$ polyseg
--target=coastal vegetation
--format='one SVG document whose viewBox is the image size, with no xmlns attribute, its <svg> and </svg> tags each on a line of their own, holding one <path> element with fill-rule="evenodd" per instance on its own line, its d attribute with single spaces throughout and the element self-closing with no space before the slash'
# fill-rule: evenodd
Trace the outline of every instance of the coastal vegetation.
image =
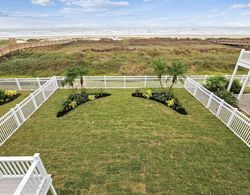
<svg viewBox="0 0 250 195">
<path fill-rule="evenodd" d="M 233 70 L 240 52 L 240 48 L 225 46 L 213 43 L 207 40 L 191 39 L 178 39 L 157 38 L 153 39 L 132 39 L 117 41 L 107 39 L 103 39 L 99 41 L 83 40 L 79 40 L 67 45 L 55 49 L 47 48 L 41 48 L 23 51 L 11 55 L 0 60 L 0 77 L 29 77 L 42 76 L 65 75 L 68 67 L 77 67 L 84 65 L 88 70 L 87 75 L 151 75 L 155 74 L 152 64 L 153 61 L 159 58 L 168 61 L 170 61 L 178 59 L 187 65 L 187 74 L 231 74 Z M 241 69 L 238 73 L 245 73 Z"/>
<path fill-rule="evenodd" d="M 203 86 L 205 87 L 219 97 L 225 100 L 225 102 L 226 102 L 234 106 L 237 106 L 237 100 L 234 94 L 238 94 L 240 91 L 242 87 L 239 80 L 234 80 L 230 91 L 231 92 L 227 91 L 227 88 L 230 80 L 222 76 L 215 76 L 207 79 L 207 83 Z"/>
</svg>

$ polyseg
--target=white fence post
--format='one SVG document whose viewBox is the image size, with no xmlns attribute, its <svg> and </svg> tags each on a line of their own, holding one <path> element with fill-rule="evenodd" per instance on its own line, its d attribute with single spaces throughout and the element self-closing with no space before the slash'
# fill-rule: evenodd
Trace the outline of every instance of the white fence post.
<svg viewBox="0 0 250 195">
<path fill-rule="evenodd" d="M 42 93 L 44 100 L 46 100 L 46 97 L 45 92 L 43 87 L 41 85 L 40 89 Z"/>
<path fill-rule="evenodd" d="M 11 110 L 12 114 L 13 115 L 18 126 L 18 128 L 21 124 L 21 122 L 20 122 L 14 109 L 13 108 L 9 109 Z"/>
<path fill-rule="evenodd" d="M 124 88 L 126 88 L 126 75 L 124 75 Z"/>
<path fill-rule="evenodd" d="M 37 77 L 37 82 L 39 87 L 41 87 L 41 85 L 39 77 Z"/>
<path fill-rule="evenodd" d="M 147 75 L 145 75 L 144 82 L 144 88 L 148 87 L 147 86 Z"/>
<path fill-rule="evenodd" d="M 203 83 L 205 85 L 207 81 L 208 75 L 205 75 L 205 77 Z"/>
<path fill-rule="evenodd" d="M 18 113 L 19 113 L 22 120 L 22 124 L 26 119 L 19 104 L 17 104 L 16 107 L 18 111 Z"/>
<path fill-rule="evenodd" d="M 15 80 L 19 90 L 20 90 L 21 92 L 22 88 L 17 78 L 15 78 Z"/>
<path fill-rule="evenodd" d="M 168 76 L 165 76 L 164 88 L 168 87 L 167 86 L 167 82 Z"/>
<path fill-rule="evenodd" d="M 31 99 L 33 104 L 36 110 L 38 107 L 38 106 L 35 99 L 33 94 L 30 94 Z"/>
<path fill-rule="evenodd" d="M 84 88 L 87 88 L 87 85 L 85 76 L 83 77 L 84 83 Z"/>
<path fill-rule="evenodd" d="M 59 88 L 57 80 L 57 78 L 58 77 L 54 76 L 54 79 L 55 83 L 54 81 L 56 89 L 58 89 Z"/>
<path fill-rule="evenodd" d="M 107 87 L 107 80 L 105 75 L 104 77 L 104 85 L 106 89 Z"/>
<path fill-rule="evenodd" d="M 228 127 L 230 127 L 236 114 L 238 109 L 236 108 L 234 108 L 234 109 L 227 124 Z"/>
<path fill-rule="evenodd" d="M 206 108 L 209 108 L 213 99 L 214 93 L 211 93 L 209 97 L 208 104 L 207 102 Z"/>
<path fill-rule="evenodd" d="M 195 98 L 197 93 L 198 87 L 198 85 L 195 85 L 194 97 L 195 95 Z"/>
<path fill-rule="evenodd" d="M 222 108 L 222 107 L 224 104 L 224 100 L 221 100 L 219 107 L 216 113 L 217 118 L 221 112 Z"/>
</svg>

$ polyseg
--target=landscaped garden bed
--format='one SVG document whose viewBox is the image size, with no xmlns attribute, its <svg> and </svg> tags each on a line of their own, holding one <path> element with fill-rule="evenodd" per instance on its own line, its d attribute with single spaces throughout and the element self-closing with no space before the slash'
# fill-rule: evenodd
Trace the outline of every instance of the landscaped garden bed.
<svg viewBox="0 0 250 195">
<path fill-rule="evenodd" d="M 134 97 L 138 97 L 147 99 L 155 101 L 167 106 L 179 113 L 185 115 L 188 113 L 186 111 L 183 107 L 177 98 L 172 92 L 170 92 L 163 90 L 159 91 L 151 89 L 146 89 L 148 90 L 143 89 L 145 90 L 136 90 L 136 92 L 132 93 L 133 98 Z"/>
<path fill-rule="evenodd" d="M 135 90 L 107 90 L 112 96 L 89 102 L 80 106 L 74 111 L 68 113 L 65 117 L 59 118 L 54 117 L 59 107 L 72 91 L 68 90 L 58 90 L 41 107 L 32 117 L 20 127 L 0 149 L 0 156 L 30 155 L 39 152 L 47 170 L 53 177 L 53 183 L 59 195 L 70 194 L 194 194 L 249 194 L 249 173 L 250 162 L 246 159 L 250 158 L 249 148 L 239 139 L 220 121 L 184 89 L 173 89 L 174 93 L 188 113 L 185 117 L 163 106 L 152 101 L 146 101 L 141 98 L 135 98 L 130 95 Z"/>
<path fill-rule="evenodd" d="M 80 93 L 73 92 L 67 99 L 62 105 L 62 107 L 58 113 L 57 112 L 57 117 L 61 117 L 72 110 L 80 105 L 85 103 L 89 101 L 93 101 L 93 100 L 109 96 L 112 94 L 102 92 L 100 89 L 99 92 L 89 92 L 85 90 Z"/>
<path fill-rule="evenodd" d="M 4 104 L 8 103 L 14 100 L 20 96 L 21 94 L 14 90 L 6 90 L 0 89 L 0 106 Z"/>
<path fill-rule="evenodd" d="M 10 109 L 16 106 L 16 104 L 20 103 L 23 99 L 24 100 L 30 93 L 31 92 L 23 91 L 22 90 L 21 95 L 18 95 L 20 96 L 14 99 L 14 100 L 4 104 L 0 106 L 0 117 L 7 113 Z"/>
</svg>

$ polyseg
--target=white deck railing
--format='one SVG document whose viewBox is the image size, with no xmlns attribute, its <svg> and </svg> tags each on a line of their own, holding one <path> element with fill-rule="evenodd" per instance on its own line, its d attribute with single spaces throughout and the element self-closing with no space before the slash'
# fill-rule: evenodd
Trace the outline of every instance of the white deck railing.
<svg viewBox="0 0 250 195">
<path fill-rule="evenodd" d="M 87 88 L 144 88 L 156 88 L 160 87 L 159 81 L 156 76 L 84 76 L 84 87 Z M 21 91 L 32 91 L 38 88 L 51 78 L 0 78 L 0 88 L 7 89 L 11 89 Z M 213 75 L 194 75 L 189 77 L 193 78 L 196 81 L 202 84 L 206 83 L 207 79 Z M 162 82 L 165 87 L 169 87 L 172 77 L 170 76 L 162 76 Z M 65 78 L 61 76 L 56 76 L 58 82 L 59 88 L 62 88 L 61 81 Z M 179 82 L 175 86 L 177 88 L 183 88 L 183 82 L 180 82 L 184 78 L 179 78 Z M 243 82 L 247 75 L 238 75 L 236 78 Z M 75 87 L 80 88 L 79 78 L 74 81 Z M 229 79 L 232 76 L 228 75 L 223 75 Z M 250 80 L 247 85 L 250 86 Z M 70 88 L 68 85 L 64 88 Z"/>
<path fill-rule="evenodd" d="M 218 97 L 201 85 L 197 82 L 191 78 L 186 78 L 184 86 L 187 91 L 188 91 L 198 100 L 208 109 L 218 118 L 236 135 L 249 147 L 250 147 L 250 119 L 246 116 L 240 112 L 239 113 L 238 109 L 233 107 L 227 103 L 222 99 Z"/>
<path fill-rule="evenodd" d="M 46 82 L 31 94 L 19 104 L 18 104 L 3 116 L 0 119 L 0 146 L 22 125 L 46 100 L 58 89 L 58 87 L 57 82 L 55 77 L 52 77 L 51 79 Z"/>
<path fill-rule="evenodd" d="M 49 189 L 53 195 L 57 194 L 52 184 L 51 175 L 48 174 L 38 154 L 36 154 L 32 157 L 0 157 L 0 194 L 9 195 L 9 194 L 20 195 L 45 195 L 48 193 Z"/>
</svg>

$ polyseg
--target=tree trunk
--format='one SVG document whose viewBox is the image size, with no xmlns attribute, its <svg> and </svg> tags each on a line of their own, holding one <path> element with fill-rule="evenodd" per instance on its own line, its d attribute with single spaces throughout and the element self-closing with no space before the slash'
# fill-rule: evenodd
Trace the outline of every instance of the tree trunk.
<svg viewBox="0 0 250 195">
<path fill-rule="evenodd" d="M 82 92 L 83 86 L 83 76 L 81 76 L 80 81 L 81 88 L 81 92 Z"/>
<path fill-rule="evenodd" d="M 173 86 L 177 79 L 177 75 L 174 75 L 172 81 L 170 88 L 169 86 L 169 91 L 171 91 L 173 87 Z"/>
<path fill-rule="evenodd" d="M 160 84 L 161 88 L 163 88 L 162 81 L 161 75 L 160 77 L 159 75 Z"/>
</svg>

